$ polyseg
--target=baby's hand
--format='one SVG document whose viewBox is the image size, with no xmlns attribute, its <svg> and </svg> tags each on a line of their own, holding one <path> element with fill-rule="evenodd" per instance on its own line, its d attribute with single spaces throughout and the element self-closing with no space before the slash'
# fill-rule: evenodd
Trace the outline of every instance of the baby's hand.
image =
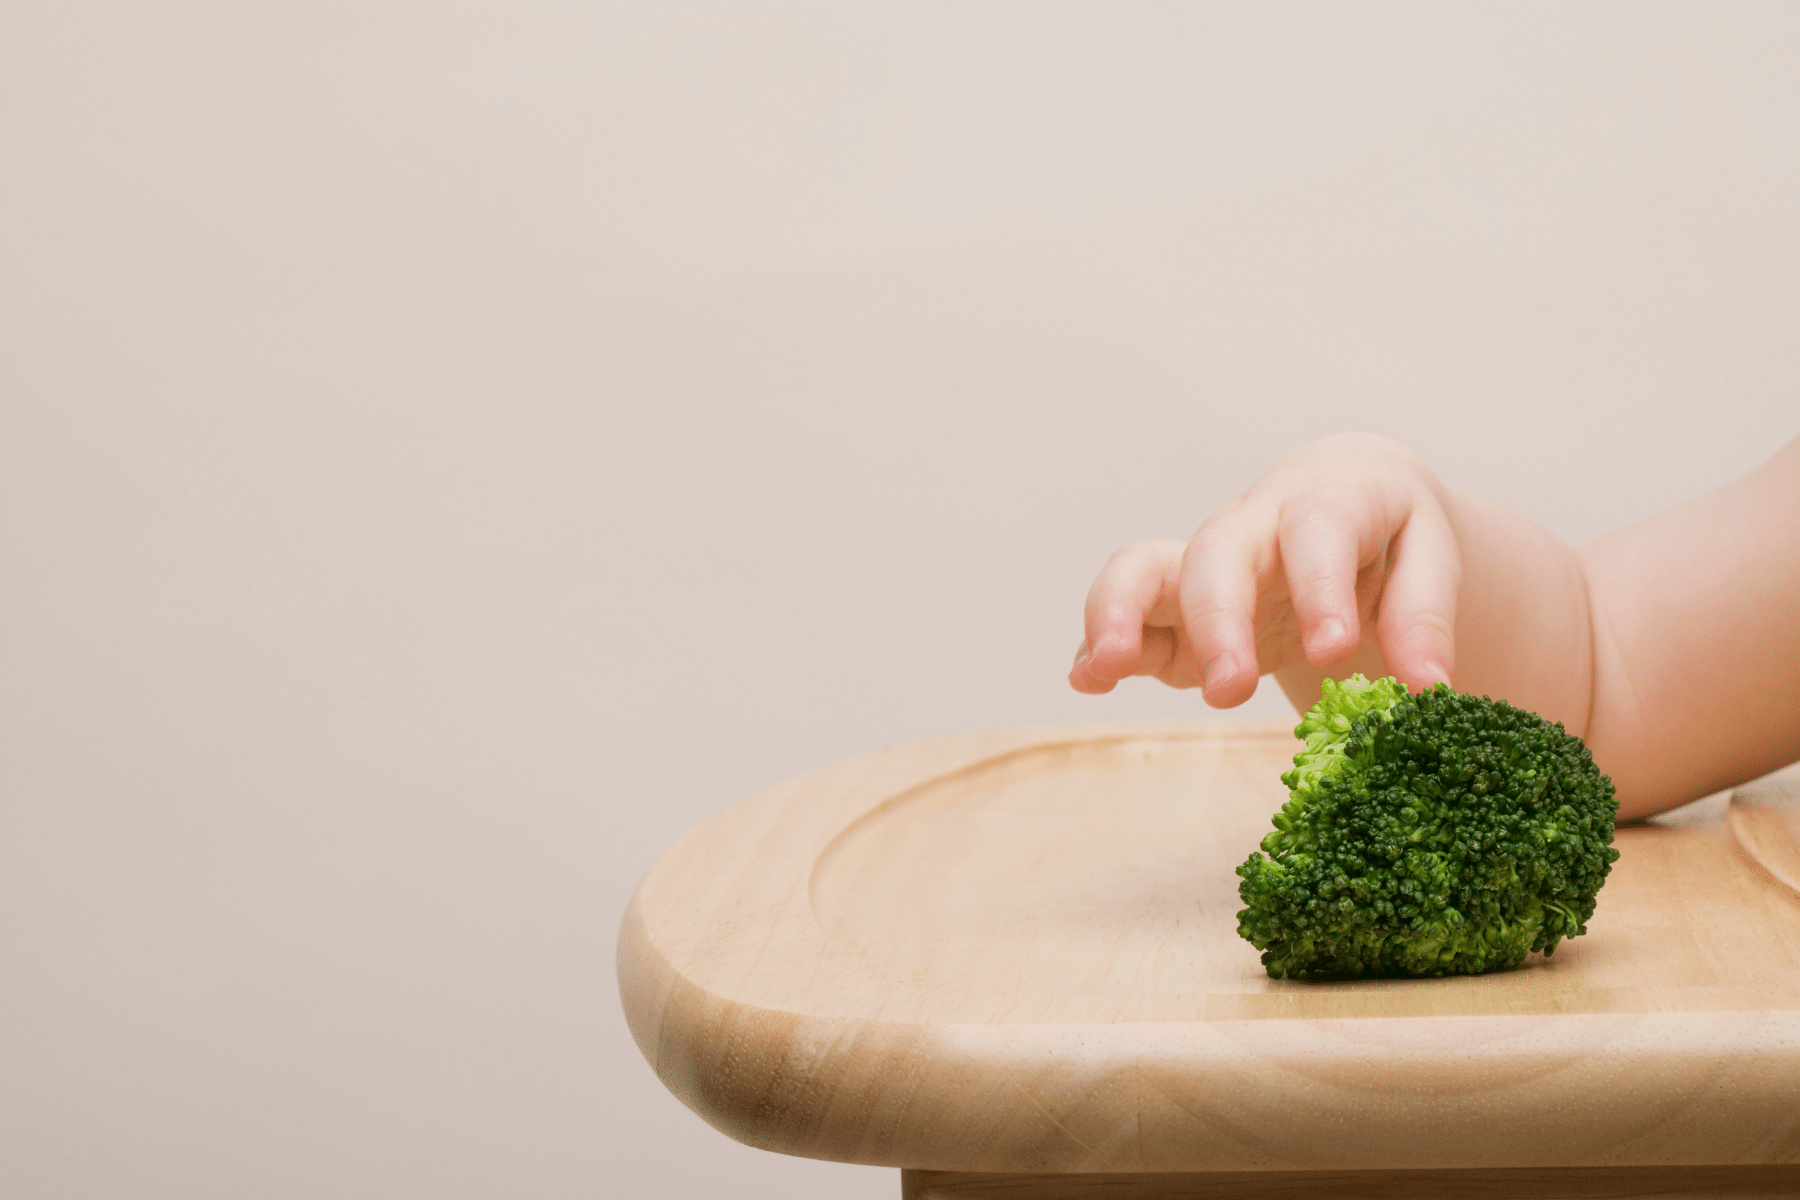
<svg viewBox="0 0 1800 1200">
<path fill-rule="evenodd" d="M 1260 674 L 1301 667 L 1330 668 L 1346 664 L 1371 626 L 1385 669 L 1414 690 L 1450 678 L 1463 555 L 1449 517 L 1446 492 L 1422 461 L 1406 448 L 1386 438 L 1357 434 L 1333 436 L 1308 444 L 1281 461 L 1241 496 L 1208 518 L 1187 542 L 1163 541 L 1127 545 L 1111 557 L 1088 592 L 1084 637 L 1069 678 L 1075 690 L 1098 695 L 1131 675 L 1151 675 L 1174 687 L 1202 687 L 1206 701 L 1217 708 L 1240 705 L 1254 693 Z"/>
<path fill-rule="evenodd" d="M 1800 724 L 1793 721 L 1792 682 L 1800 672 L 1800 437 L 1755 471 L 1722 488 L 1573 550 L 1525 516 L 1441 484 L 1416 456 L 1391 440 L 1342 434 L 1311 443 L 1286 458 L 1183 543 L 1151 542 L 1125 547 L 1110 559 L 1087 596 L 1086 635 L 1069 678 L 1076 690 L 1101 694 L 1133 674 L 1152 675 L 1176 687 L 1202 686 L 1208 704 L 1230 708 L 1251 697 L 1261 673 L 1273 672 L 1298 709 L 1311 707 L 1325 674 L 1394 674 L 1413 690 L 1443 680 L 1465 692 L 1502 699 L 1562 725 L 1580 738 L 1617 787 L 1623 818 L 1643 817 L 1800 758 Z"/>
</svg>

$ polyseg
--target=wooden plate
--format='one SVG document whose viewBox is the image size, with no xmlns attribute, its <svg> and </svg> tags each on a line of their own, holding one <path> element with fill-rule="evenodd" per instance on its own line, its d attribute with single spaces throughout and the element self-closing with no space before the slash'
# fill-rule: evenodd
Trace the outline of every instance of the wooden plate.
<svg viewBox="0 0 1800 1200">
<path fill-rule="evenodd" d="M 676 843 L 645 877 L 626 915 L 617 954 L 624 1007 L 639 1046 L 670 1089 L 717 1128 L 753 1146 L 840 1161 L 953 1171 L 1139 1172 L 1800 1163 L 1800 801 L 1774 788 L 1696 806 L 1661 823 L 1627 828 L 1589 933 L 1510 973 L 1479 977 L 1319 984 L 1268 979 L 1255 950 L 1236 936 L 1236 866 L 1254 849 L 1286 793 L 1278 778 L 1298 746 L 1288 729 L 1210 724 L 983 733 L 902 746 L 805 776 L 726 809 Z"/>
</svg>

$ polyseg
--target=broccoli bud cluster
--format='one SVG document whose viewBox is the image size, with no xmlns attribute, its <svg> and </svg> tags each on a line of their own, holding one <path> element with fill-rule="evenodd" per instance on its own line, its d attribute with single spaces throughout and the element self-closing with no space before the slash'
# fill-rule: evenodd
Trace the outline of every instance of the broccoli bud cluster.
<svg viewBox="0 0 1800 1200">
<path fill-rule="evenodd" d="M 1291 797 L 1273 819 L 1275 829 L 1241 867 L 1239 934 L 1260 950 L 1269 976 L 1340 978 L 1471 974 L 1517 967 L 1533 951 L 1553 952 L 1560 939 L 1583 934 L 1617 851 L 1611 847 L 1617 805 L 1611 780 L 1599 772 L 1583 742 L 1557 725 L 1504 702 L 1460 694 L 1442 684 L 1411 697 L 1395 679 L 1368 681 L 1358 674 L 1340 683 L 1324 682 L 1322 699 L 1295 730 L 1307 744 L 1283 778 Z"/>
</svg>

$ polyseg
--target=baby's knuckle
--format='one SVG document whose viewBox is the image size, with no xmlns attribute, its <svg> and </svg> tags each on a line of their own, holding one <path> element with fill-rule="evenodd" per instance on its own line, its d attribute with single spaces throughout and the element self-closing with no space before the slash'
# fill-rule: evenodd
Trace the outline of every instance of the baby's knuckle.
<svg viewBox="0 0 1800 1200">
<path fill-rule="evenodd" d="M 1434 634 L 1449 640 L 1453 635 L 1453 623 L 1447 615 L 1433 610 L 1424 610 L 1412 614 L 1407 623 L 1408 629 L 1415 633 Z"/>
</svg>

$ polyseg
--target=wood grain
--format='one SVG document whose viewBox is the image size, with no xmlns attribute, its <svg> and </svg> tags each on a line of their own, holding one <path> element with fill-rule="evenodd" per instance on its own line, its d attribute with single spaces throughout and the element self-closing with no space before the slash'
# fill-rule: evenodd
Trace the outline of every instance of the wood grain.
<svg viewBox="0 0 1800 1200">
<path fill-rule="evenodd" d="M 1632 1167 L 1514 1170 L 1364 1171 L 1360 1172 L 1263 1172 L 1212 1174 L 998 1175 L 919 1171 L 903 1171 L 902 1200 L 1779 1200 L 1800 1195 L 1800 1166 L 1753 1166 L 1745 1167 Z"/>
<path fill-rule="evenodd" d="M 1800 895 L 1800 774 L 1789 770 L 1738 789 L 1733 794 L 1728 820 L 1732 833 L 1742 849 L 1762 868 L 1796 893 Z"/>
<path fill-rule="evenodd" d="M 1314 984 L 1267 979 L 1254 950 L 1235 936 L 1235 866 L 1254 848 L 1285 793 L 1278 779 L 1297 745 L 1286 728 L 1158 725 L 972 734 L 904 746 L 810 774 L 723 811 L 679 841 L 646 875 L 625 917 L 617 959 L 626 1014 L 643 1053 L 674 1093 L 721 1130 L 753 1146 L 844 1161 L 948 1171 L 1107 1173 L 1775 1164 L 1800 1162 L 1800 897 L 1738 843 L 1716 811 L 1620 830 L 1620 858 L 1587 935 L 1509 974 L 1470 978 Z"/>
</svg>

